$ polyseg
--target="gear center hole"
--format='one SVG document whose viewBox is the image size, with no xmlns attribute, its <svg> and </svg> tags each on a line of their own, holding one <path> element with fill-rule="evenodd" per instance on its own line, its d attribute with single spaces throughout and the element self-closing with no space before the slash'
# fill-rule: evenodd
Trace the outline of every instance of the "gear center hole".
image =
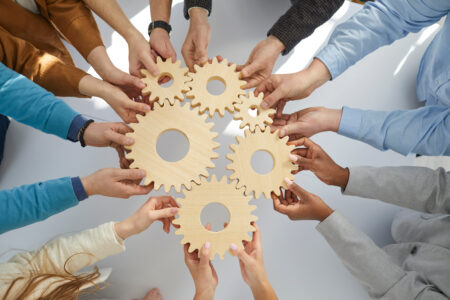
<svg viewBox="0 0 450 300">
<path fill-rule="evenodd" d="M 226 88 L 225 80 L 222 78 L 218 76 L 214 76 L 210 78 L 209 79 L 207 85 L 207 87 L 206 87 L 209 94 L 216 96 L 220 95 L 224 93 Z"/>
<path fill-rule="evenodd" d="M 263 175 L 268 173 L 273 170 L 274 160 L 272 156 L 269 152 L 268 152 L 264 150 L 258 150 L 252 155 L 251 160 L 251 165 L 254 171 L 259 174 Z"/>
<path fill-rule="evenodd" d="M 230 219 L 230 215 L 227 207 L 222 204 L 214 202 L 215 203 L 210 203 L 204 207 L 202 211 L 200 216 L 201 222 L 204 228 L 210 231 L 214 232 L 218 232 L 224 230 L 225 224 L 229 224 Z M 207 228 L 207 224 L 209 228 Z"/>
<path fill-rule="evenodd" d="M 175 162 L 180 160 L 184 158 L 188 152 L 189 148 L 189 142 L 187 138 L 181 131 L 175 130 L 169 130 L 164 132 L 158 137 L 156 145 L 156 150 L 159 156 L 164 160 L 170 162 Z"/>
<path fill-rule="evenodd" d="M 260 112 L 257 106 L 255 105 L 253 105 L 253 107 L 252 105 L 248 111 L 248 113 L 251 117 L 256 118 L 258 115 L 259 117 Z"/>
<path fill-rule="evenodd" d="M 172 75 L 168 73 L 161 73 L 158 77 L 158 83 L 161 87 L 166 88 L 168 88 L 172 85 L 174 81 Z"/>
</svg>

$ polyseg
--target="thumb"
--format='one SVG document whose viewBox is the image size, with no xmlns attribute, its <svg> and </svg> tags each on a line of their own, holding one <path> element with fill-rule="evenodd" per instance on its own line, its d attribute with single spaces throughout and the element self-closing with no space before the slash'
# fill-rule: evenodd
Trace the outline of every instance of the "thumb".
<svg viewBox="0 0 450 300">
<path fill-rule="evenodd" d="M 200 252 L 200 263 L 199 263 L 201 267 L 209 267 L 210 259 L 210 242 L 205 242 Z"/>
<path fill-rule="evenodd" d="M 150 217 L 154 220 L 158 220 L 166 218 L 173 217 L 178 213 L 178 208 L 173 207 L 169 207 L 167 208 L 156 210 L 151 210 L 149 213 Z"/>
<path fill-rule="evenodd" d="M 300 128 L 301 129 L 298 123 L 296 121 L 295 123 L 291 123 L 284 126 L 280 129 L 280 133 L 279 133 L 281 138 L 287 136 L 294 135 L 292 134 L 297 134 L 302 135 L 302 132 L 300 132 Z"/>
<path fill-rule="evenodd" d="M 117 176 L 119 180 L 136 180 L 141 179 L 146 176 L 146 174 L 145 170 L 139 169 L 118 169 L 117 172 Z"/>
<path fill-rule="evenodd" d="M 285 181 L 287 185 L 289 190 L 291 191 L 297 196 L 304 201 L 307 201 L 310 194 L 309 192 L 305 190 L 294 182 L 287 178 L 285 178 Z"/>
<path fill-rule="evenodd" d="M 251 257 L 245 252 L 244 248 L 239 248 L 236 244 L 232 243 L 230 247 L 230 251 L 233 256 L 237 256 L 241 262 L 242 261 L 246 266 L 251 261 Z"/>
<path fill-rule="evenodd" d="M 281 100 L 285 97 L 285 94 L 280 87 L 277 87 L 275 90 L 264 98 L 261 104 L 261 107 L 264 109 L 268 108 L 273 107 Z"/>
<path fill-rule="evenodd" d="M 251 63 L 246 66 L 241 70 L 241 74 L 243 78 L 251 77 L 254 73 L 260 69 L 260 66 L 257 64 L 253 62 L 254 63 Z"/>
<path fill-rule="evenodd" d="M 132 85 L 139 89 L 141 89 L 145 88 L 145 84 L 137 77 L 125 73 L 124 75 L 124 79 L 125 85 Z"/>
</svg>

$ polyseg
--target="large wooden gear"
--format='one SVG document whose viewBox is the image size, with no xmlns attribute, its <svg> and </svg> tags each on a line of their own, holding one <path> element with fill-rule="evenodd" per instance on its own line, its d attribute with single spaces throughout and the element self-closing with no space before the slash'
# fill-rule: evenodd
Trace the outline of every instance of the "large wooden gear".
<svg viewBox="0 0 450 300">
<path fill-rule="evenodd" d="M 275 113 L 275 110 L 270 108 L 266 109 L 261 108 L 261 103 L 265 94 L 259 92 L 259 96 L 255 96 L 254 93 L 249 93 L 248 97 L 240 96 L 241 103 L 235 104 L 235 108 L 237 112 L 234 117 L 235 120 L 241 120 L 240 128 L 242 129 L 247 126 L 251 132 L 255 132 L 256 126 L 263 130 L 267 125 L 271 125 L 273 121 L 272 117 Z M 256 110 L 256 116 L 252 116 L 249 111 L 252 110 Z"/>
<path fill-rule="evenodd" d="M 199 106 L 202 114 L 207 110 L 209 111 L 209 116 L 212 118 L 216 111 L 222 118 L 224 115 L 226 110 L 231 113 L 234 111 L 234 104 L 240 102 L 239 95 L 245 95 L 245 91 L 241 88 L 247 83 L 240 79 L 240 73 L 236 71 L 236 65 L 234 64 L 229 67 L 226 59 L 219 63 L 215 56 L 211 63 L 207 63 L 203 66 L 194 65 L 195 73 L 189 73 L 188 75 L 192 80 L 187 82 L 186 84 L 190 89 L 186 94 L 187 99 L 192 99 L 192 106 L 195 107 Z M 219 95 L 213 95 L 208 92 L 207 85 L 211 80 L 220 80 L 225 86 L 225 91 Z"/>
<path fill-rule="evenodd" d="M 222 260 L 232 243 L 239 245 L 244 241 L 252 240 L 248 233 L 256 230 L 250 223 L 258 219 L 250 213 L 257 208 L 256 206 L 248 204 L 252 197 L 244 196 L 242 192 L 235 188 L 235 184 L 228 184 L 225 176 L 219 182 L 213 174 L 210 183 L 203 177 L 201 185 L 193 187 L 191 191 L 185 192 L 185 199 L 176 199 L 180 206 L 178 213 L 179 217 L 172 222 L 180 227 L 175 233 L 184 236 L 181 242 L 183 244 L 190 243 L 189 252 L 196 250 L 200 250 L 206 242 L 210 242 L 211 246 L 210 251 L 211 255 L 209 259 L 213 259 L 217 253 Z M 229 212 L 229 221 L 227 225 L 223 230 L 216 232 L 208 231 L 202 224 L 200 219 L 203 208 L 211 203 L 219 203 L 225 206 Z"/>
<path fill-rule="evenodd" d="M 184 184 L 186 189 L 191 189 L 191 185 L 192 181 L 199 183 L 199 176 L 209 177 L 208 168 L 214 168 L 215 166 L 211 159 L 218 158 L 218 154 L 213 150 L 219 147 L 218 143 L 213 140 L 219 135 L 211 130 L 214 124 L 206 122 L 207 115 L 199 115 L 198 109 L 191 110 L 188 105 L 181 106 L 178 101 L 172 106 L 166 101 L 163 105 L 155 104 L 154 110 L 146 114 L 145 116 L 137 115 L 138 123 L 129 124 L 134 131 L 125 135 L 132 137 L 136 142 L 132 145 L 126 148 L 132 151 L 126 155 L 126 158 L 134 160 L 129 167 L 142 169 L 146 171 L 146 176 L 144 182 L 145 185 L 154 182 L 154 188 L 158 189 L 163 185 L 166 192 L 170 191 L 172 185 L 178 193 Z M 171 130 L 182 132 L 189 142 L 189 149 L 186 155 L 179 161 L 171 162 L 164 160 L 157 152 L 156 147 L 157 141 L 161 134 Z"/>
<path fill-rule="evenodd" d="M 269 126 L 262 130 L 258 127 L 253 134 L 248 130 L 244 131 L 245 138 L 241 136 L 236 137 L 237 144 L 230 145 L 230 149 L 234 152 L 226 156 L 232 163 L 225 168 L 234 171 L 230 178 L 231 180 L 238 179 L 237 188 L 245 187 L 245 196 L 253 192 L 255 198 L 259 198 L 260 194 L 264 194 L 265 198 L 269 198 L 272 191 L 279 195 L 279 187 L 287 188 L 284 178 L 288 178 L 294 181 L 294 175 L 290 173 L 298 168 L 289 160 L 289 155 L 295 147 L 287 145 L 288 137 L 280 139 L 278 131 L 271 133 Z M 271 171 L 265 174 L 260 174 L 254 171 L 251 165 L 251 159 L 254 153 L 261 150 L 267 152 L 272 156 L 273 162 L 273 167 Z"/>
<path fill-rule="evenodd" d="M 141 70 L 141 75 L 145 77 L 140 80 L 147 85 L 142 91 L 143 96 L 149 96 L 149 101 L 153 102 L 157 101 L 162 106 L 167 99 L 172 106 L 176 100 L 176 99 L 182 102 L 184 99 L 184 94 L 188 89 L 184 83 L 189 80 L 187 76 L 188 68 L 181 68 L 181 61 L 172 62 L 170 58 L 163 61 L 158 55 L 156 65 L 161 72 L 158 76 L 154 76 L 144 69 Z M 170 77 L 173 81 L 172 85 L 168 87 L 163 87 L 158 83 L 159 79 L 166 76 Z"/>
</svg>

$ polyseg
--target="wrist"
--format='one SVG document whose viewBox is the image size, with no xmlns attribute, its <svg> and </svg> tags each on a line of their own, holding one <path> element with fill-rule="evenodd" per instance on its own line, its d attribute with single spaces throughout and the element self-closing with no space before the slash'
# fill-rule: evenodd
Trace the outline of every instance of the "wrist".
<svg viewBox="0 0 450 300">
<path fill-rule="evenodd" d="M 322 206 L 319 210 L 319 212 L 316 218 L 317 221 L 321 222 L 325 220 L 327 218 L 334 212 L 328 205 L 323 202 L 323 208 Z"/>
<path fill-rule="evenodd" d="M 309 78 L 313 79 L 312 80 L 311 84 L 314 89 L 318 88 L 319 87 L 330 80 L 331 79 L 331 75 L 328 69 L 324 63 L 315 57 L 309 66 L 308 66 L 306 70 L 309 74 Z"/>
<path fill-rule="evenodd" d="M 117 236 L 121 238 L 122 240 L 126 240 L 129 237 L 135 234 L 133 230 L 133 227 L 130 223 L 128 219 L 125 220 L 120 222 L 115 223 L 115 229 Z"/>
<path fill-rule="evenodd" d="M 332 184 L 339 187 L 344 190 L 345 190 L 346 187 L 348 183 L 349 177 L 349 169 L 347 168 L 343 168 L 339 166 L 339 170 L 334 178 L 335 178 L 335 182 Z"/>
<path fill-rule="evenodd" d="M 208 10 L 204 9 L 206 8 L 198 7 L 193 7 L 188 10 L 190 20 L 195 22 L 196 21 L 203 21 L 208 20 Z"/>
<path fill-rule="evenodd" d="M 215 289 L 216 288 L 210 289 L 200 289 L 200 290 L 196 288 L 196 292 L 194 298 L 194 300 L 210 300 L 214 299 Z"/>
<path fill-rule="evenodd" d="M 84 189 L 87 195 L 90 196 L 97 194 L 95 190 L 94 184 L 93 183 L 91 179 L 92 174 L 88 176 L 84 177 L 80 179 Z"/>
<path fill-rule="evenodd" d="M 285 45 L 276 37 L 272 35 L 269 35 L 266 39 L 266 41 L 278 56 L 285 48 Z"/>
<path fill-rule="evenodd" d="M 323 125 L 325 126 L 324 131 L 330 131 L 337 132 L 339 128 L 340 123 L 342 114 L 342 109 L 336 109 L 322 108 L 322 113 L 324 117 L 324 120 Z"/>
<path fill-rule="evenodd" d="M 252 293 L 254 297 L 255 300 L 264 299 L 276 299 L 276 296 L 274 291 L 272 287 L 267 279 L 263 280 L 265 281 L 257 282 L 259 283 L 251 287 Z"/>
</svg>

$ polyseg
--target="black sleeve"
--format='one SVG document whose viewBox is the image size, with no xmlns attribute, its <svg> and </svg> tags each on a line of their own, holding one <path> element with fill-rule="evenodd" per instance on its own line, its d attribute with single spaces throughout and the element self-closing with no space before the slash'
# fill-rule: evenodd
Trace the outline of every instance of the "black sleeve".
<svg viewBox="0 0 450 300">
<path fill-rule="evenodd" d="M 321 0 L 297 0 L 285 14 L 278 19 L 278 20 L 268 32 L 267 35 L 272 35 L 276 37 L 285 45 L 285 49 L 282 54 L 285 55 L 291 51 L 300 41 L 313 33 L 315 29 L 328 20 L 339 8 L 343 4 L 344 0 L 329 0 L 325 1 Z"/>
<path fill-rule="evenodd" d="M 190 8 L 195 7 L 201 7 L 206 9 L 207 11 L 208 9 L 208 17 L 211 13 L 212 7 L 212 0 L 184 0 L 184 16 L 187 20 L 189 19 L 189 15 L 188 12 Z"/>
</svg>

